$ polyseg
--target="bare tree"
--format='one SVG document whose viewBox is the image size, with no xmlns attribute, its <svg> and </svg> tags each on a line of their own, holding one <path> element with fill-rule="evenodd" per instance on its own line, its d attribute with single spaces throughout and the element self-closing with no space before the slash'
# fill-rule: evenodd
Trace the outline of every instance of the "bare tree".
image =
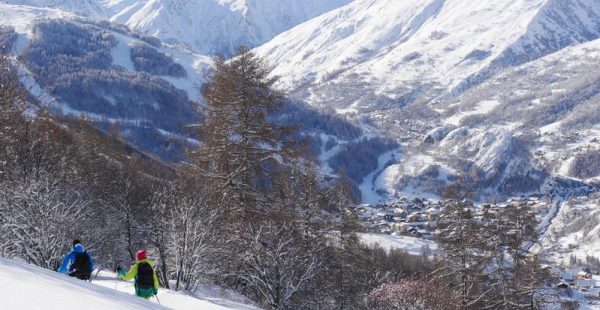
<svg viewBox="0 0 600 310">
<path fill-rule="evenodd" d="M 23 116 L 25 94 L 20 85 L 17 69 L 8 56 L 0 55 L 0 183 L 8 178 L 10 178 L 15 165 L 17 138 L 20 131 L 25 120 Z"/>
<path fill-rule="evenodd" d="M 101 203 L 106 209 L 108 216 L 112 222 L 114 231 L 110 234 L 115 238 L 120 250 L 125 249 L 131 262 L 135 260 L 134 254 L 139 246 L 144 244 L 140 237 L 143 232 L 143 225 L 140 224 L 139 219 L 147 216 L 147 212 L 144 212 L 144 204 L 147 200 L 147 190 L 148 185 L 145 181 L 145 177 L 139 169 L 131 162 L 117 163 L 115 166 L 107 167 L 107 175 L 102 186 L 97 194 Z"/>
<path fill-rule="evenodd" d="M 174 181 L 163 185 L 159 190 L 154 191 L 153 197 L 149 206 L 151 213 L 149 217 L 148 226 L 153 245 L 158 251 L 159 255 L 162 281 L 167 285 L 170 279 L 175 280 L 174 290 L 194 290 L 199 282 L 209 276 L 221 273 L 217 260 L 223 259 L 223 251 L 229 242 L 225 235 L 219 233 L 223 224 L 223 209 L 213 203 L 210 198 L 214 196 L 210 189 L 210 185 L 190 174 L 180 171 Z"/>
<path fill-rule="evenodd" d="M 395 283 L 387 284 L 373 291 L 369 296 L 371 305 L 371 309 L 378 310 L 427 310 L 431 309 L 448 310 L 459 310 L 461 303 L 457 293 L 451 289 L 442 281 L 423 278 L 408 278 Z"/>
<path fill-rule="evenodd" d="M 218 264 L 212 260 L 221 258 L 221 252 L 229 241 L 218 233 L 222 224 L 223 209 L 212 203 L 212 193 L 206 189 L 211 188 L 205 183 L 199 183 L 207 186 L 200 191 L 197 180 L 184 177 L 180 177 L 176 191 L 177 195 L 170 210 L 174 225 L 175 257 L 176 289 L 183 288 L 187 290 L 195 289 L 202 276 L 216 273 Z"/>
<path fill-rule="evenodd" d="M 20 257 L 33 264 L 51 269 L 58 265 L 67 240 L 77 231 L 82 228 L 83 219 L 87 210 L 88 202 L 76 191 L 63 189 L 50 178 L 43 177 L 27 184 L 19 183 L 12 187 L 5 187 L 0 193 L 0 231 L 2 232 L 1 245 L 4 255 L 11 257 Z"/>
<path fill-rule="evenodd" d="M 246 283 L 251 291 L 266 305 L 273 309 L 290 309 L 291 300 L 298 294 L 305 285 L 314 278 L 321 260 L 310 248 L 304 247 L 299 233 L 288 223 L 266 223 L 258 227 L 249 226 L 242 236 L 245 250 L 242 255 L 242 270 L 237 276 Z"/>
</svg>

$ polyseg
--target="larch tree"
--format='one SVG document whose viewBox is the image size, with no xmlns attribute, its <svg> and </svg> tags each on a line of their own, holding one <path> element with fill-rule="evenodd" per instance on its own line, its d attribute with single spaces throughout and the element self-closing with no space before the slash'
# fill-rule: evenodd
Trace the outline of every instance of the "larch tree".
<svg viewBox="0 0 600 310">
<path fill-rule="evenodd" d="M 201 115 L 202 123 L 198 128 L 200 140 L 203 142 L 200 148 L 191 154 L 193 162 L 201 169 L 204 176 L 220 186 L 219 199 L 223 207 L 234 216 L 245 216 L 257 212 L 262 212 L 269 208 L 269 202 L 266 193 L 272 188 L 273 174 L 277 166 L 283 164 L 294 155 L 282 138 L 287 128 L 270 121 L 269 116 L 284 104 L 285 100 L 281 93 L 273 89 L 274 80 L 269 77 L 270 70 L 266 63 L 249 51 L 242 49 L 238 56 L 228 61 L 216 58 L 214 71 L 209 77 L 209 81 L 202 89 L 206 104 L 205 113 Z"/>
</svg>

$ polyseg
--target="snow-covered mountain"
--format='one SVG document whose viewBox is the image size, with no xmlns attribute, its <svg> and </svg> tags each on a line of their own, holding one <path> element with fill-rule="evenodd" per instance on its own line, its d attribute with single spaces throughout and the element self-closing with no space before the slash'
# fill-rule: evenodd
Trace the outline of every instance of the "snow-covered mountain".
<svg viewBox="0 0 600 310">
<path fill-rule="evenodd" d="M 233 54 L 241 44 L 252 48 L 268 41 L 278 34 L 295 26 L 311 18 L 350 2 L 351 0 L 199 0 L 192 1 L 186 0 L 149 0 L 142 6 L 139 2 L 130 6 L 111 17 L 111 21 L 124 24 L 135 30 L 140 31 L 156 36 L 169 43 L 182 43 L 201 53 L 210 55 L 222 53 L 226 55 Z"/>
<path fill-rule="evenodd" d="M 277 35 L 311 18 L 352 2 L 352 0 L 7 0 L 6 3 L 59 9 L 87 16 L 94 19 L 103 19 L 126 25 L 133 30 L 157 37 L 167 43 L 184 45 L 198 53 L 206 55 L 218 54 L 227 56 L 235 53 L 240 45 L 255 47 L 267 42 Z"/>
<path fill-rule="evenodd" d="M 0 257 L 0 278 L 4 280 L 0 284 L 0 306 L 4 309 L 10 310 L 27 309 L 112 309 L 116 310 L 123 309 L 195 309 L 218 310 L 258 310 L 254 306 L 215 296 L 210 296 L 211 286 L 203 287 L 203 293 L 197 298 L 181 293 L 164 289 L 159 290 L 160 305 L 155 298 L 147 301 L 133 295 L 134 290 L 133 283 L 128 283 L 117 279 L 115 274 L 101 272 L 92 283 L 86 282 L 47 270 L 20 262 Z M 218 288 L 212 287 L 213 292 L 218 292 Z M 232 296 L 237 300 L 240 296 Z"/>
<path fill-rule="evenodd" d="M 600 36 L 600 4 L 594 0 L 471 1 L 459 0 L 357 0 L 350 4 L 325 14 L 284 33 L 256 50 L 259 54 L 268 58 L 275 66 L 274 74 L 281 77 L 281 87 L 297 92 L 306 91 L 300 95 L 312 104 L 325 104 L 340 108 L 355 107 L 363 110 L 375 103 L 371 98 L 381 96 L 396 101 L 410 93 L 415 97 L 439 95 L 445 91 L 472 85 L 502 68 L 533 60 L 567 46 L 588 41 Z M 360 85 L 356 92 L 347 92 L 355 85 Z M 339 92 L 329 91 L 334 88 L 343 89 Z"/>
<path fill-rule="evenodd" d="M 109 0 L 34 0 L 4 0 L 3 2 L 11 4 L 31 6 L 43 8 L 52 8 L 61 9 L 61 10 L 87 16 L 98 19 L 104 18 L 108 13 L 105 1 L 111 1 Z"/>
<path fill-rule="evenodd" d="M 594 0 L 474 1 L 456 0 L 412 0 L 399 2 L 392 0 L 359 0 L 313 19 L 279 35 L 255 51 L 275 65 L 273 74 L 280 77 L 278 86 L 310 105 L 333 110 L 372 132 L 403 142 L 398 156 L 382 155 L 379 169 L 362 180 L 363 198 L 371 202 L 390 195 L 435 192 L 459 176 L 472 180 L 476 188 L 487 197 L 539 190 L 554 175 L 570 176 L 556 166 L 544 165 L 535 157 L 552 145 L 548 139 L 534 136 L 543 127 L 568 115 L 575 107 L 598 110 L 598 100 L 591 94 L 593 87 L 584 83 L 589 77 L 589 67 L 599 67 L 593 55 L 586 57 L 586 51 L 597 44 L 579 45 L 600 37 L 600 3 Z M 557 88 L 556 82 L 574 96 L 587 89 L 588 96 L 577 96 L 573 102 L 561 109 L 564 99 L 544 100 L 547 94 L 540 94 L 538 90 Z M 564 158 L 565 154 L 560 150 L 552 156 Z M 541 102 L 533 109 L 530 101 Z M 577 45 L 575 49 L 562 49 Z"/>
<path fill-rule="evenodd" d="M 587 197 L 574 197 L 563 204 L 559 210 L 557 216 L 550 225 L 547 232 L 541 239 L 540 245 L 535 249 L 541 252 L 548 255 L 548 258 L 555 263 L 568 265 L 571 254 L 575 256 L 579 259 L 584 261 L 587 256 L 597 256 L 600 249 L 600 211 L 598 207 L 600 200 L 597 194 Z"/>
</svg>

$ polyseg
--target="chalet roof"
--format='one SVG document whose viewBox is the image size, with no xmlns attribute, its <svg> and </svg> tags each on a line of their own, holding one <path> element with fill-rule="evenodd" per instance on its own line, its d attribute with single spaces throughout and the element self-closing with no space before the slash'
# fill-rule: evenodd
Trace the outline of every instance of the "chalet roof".
<svg viewBox="0 0 600 310">
<path fill-rule="evenodd" d="M 560 288 L 568 288 L 569 286 L 570 285 L 564 282 L 559 282 L 561 283 L 557 284 L 557 287 Z"/>
</svg>

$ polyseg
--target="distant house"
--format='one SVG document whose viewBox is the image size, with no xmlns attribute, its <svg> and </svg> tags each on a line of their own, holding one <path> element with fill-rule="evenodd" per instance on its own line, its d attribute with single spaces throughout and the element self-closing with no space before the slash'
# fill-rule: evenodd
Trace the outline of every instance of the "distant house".
<svg viewBox="0 0 600 310">
<path fill-rule="evenodd" d="M 589 272 L 585 271 L 582 270 L 577 273 L 575 277 L 576 280 L 591 280 L 593 275 Z"/>
<path fill-rule="evenodd" d="M 390 213 L 384 215 L 384 220 L 389 222 L 393 222 L 394 220 L 394 215 L 392 214 L 388 214 Z"/>
<path fill-rule="evenodd" d="M 562 282 L 558 284 L 557 287 L 557 288 L 561 290 L 568 289 L 570 287 L 569 284 L 565 283 L 566 282 Z"/>
<path fill-rule="evenodd" d="M 408 214 L 406 211 L 399 208 L 397 208 L 393 210 L 393 215 L 396 217 L 403 218 L 405 218 L 409 215 Z"/>
<path fill-rule="evenodd" d="M 408 233 L 412 235 L 415 235 L 420 236 L 419 230 L 417 228 L 413 227 L 409 227 L 407 230 Z"/>
<path fill-rule="evenodd" d="M 439 219 L 440 217 L 440 213 L 442 213 L 438 210 L 433 208 L 431 208 L 426 211 L 427 219 L 430 221 L 434 221 Z"/>
<path fill-rule="evenodd" d="M 562 282 L 558 284 L 557 287 L 559 294 L 563 295 L 564 296 L 571 297 L 573 293 L 571 288 L 570 285 L 564 282 Z"/>
<path fill-rule="evenodd" d="M 409 222 L 419 222 L 421 219 L 421 215 L 419 214 L 410 214 L 409 216 L 408 214 L 406 221 Z"/>
</svg>

